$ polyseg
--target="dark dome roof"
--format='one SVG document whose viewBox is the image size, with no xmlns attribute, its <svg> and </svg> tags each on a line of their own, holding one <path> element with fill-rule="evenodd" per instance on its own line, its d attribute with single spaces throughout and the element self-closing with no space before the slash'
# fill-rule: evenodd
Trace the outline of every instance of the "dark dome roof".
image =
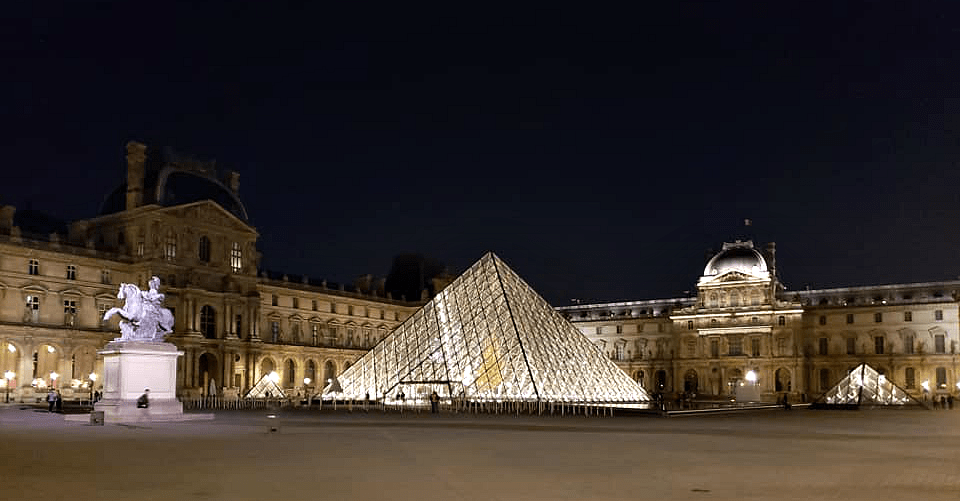
<svg viewBox="0 0 960 501">
<path fill-rule="evenodd" d="M 244 206 L 235 193 L 214 177 L 204 172 L 181 168 L 175 165 L 166 165 L 158 170 L 148 170 L 145 176 L 143 196 L 143 205 L 156 204 L 164 206 L 182 205 L 205 200 L 213 201 L 243 221 L 248 221 L 248 216 Z M 101 206 L 100 215 L 116 213 L 125 210 L 127 185 L 125 181 L 108 195 Z"/>
</svg>

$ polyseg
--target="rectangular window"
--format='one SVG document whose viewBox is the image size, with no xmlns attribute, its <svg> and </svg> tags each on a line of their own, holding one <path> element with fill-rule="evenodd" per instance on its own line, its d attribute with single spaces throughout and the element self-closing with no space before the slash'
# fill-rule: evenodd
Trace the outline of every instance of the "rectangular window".
<svg viewBox="0 0 960 501">
<path fill-rule="evenodd" d="M 299 307 L 299 299 L 295 297 L 293 298 L 292 299 L 292 307 L 296 309 L 300 308 Z"/>
<path fill-rule="evenodd" d="M 330 312 L 333 313 L 337 313 L 336 304 L 334 303 L 330 303 Z"/>
<path fill-rule="evenodd" d="M 233 273 L 240 273 L 242 269 L 242 251 L 239 242 L 233 242 L 231 249 L 231 255 L 230 259 L 231 269 Z"/>
<path fill-rule="evenodd" d="M 824 337 L 820 337 L 818 341 L 818 355 L 828 355 L 828 338 Z"/>
<path fill-rule="evenodd" d="M 271 324 L 271 339 L 273 343 L 277 343 L 279 340 L 279 322 L 273 321 Z"/>
<path fill-rule="evenodd" d="M 718 358 L 719 356 L 719 340 L 717 339 L 711 339 L 710 342 L 711 357 L 714 358 Z"/>
<path fill-rule="evenodd" d="M 904 354 L 914 354 L 914 346 L 915 340 L 913 335 L 905 335 L 904 338 Z"/>
<path fill-rule="evenodd" d="M 941 389 L 946 388 L 947 379 L 946 376 L 946 369 L 943 367 L 937 367 L 935 373 L 936 371 L 936 388 Z"/>
<path fill-rule="evenodd" d="M 30 259 L 28 265 L 28 274 L 31 275 L 38 275 L 39 273 L 39 261 L 35 259 Z"/>
<path fill-rule="evenodd" d="M 907 389 L 911 389 L 915 388 L 915 369 L 912 367 L 907 367 L 905 370 L 905 386 Z"/>
<path fill-rule="evenodd" d="M 779 316 L 778 319 L 778 325 L 781 326 L 785 326 L 785 317 L 783 316 Z"/>
<path fill-rule="evenodd" d="M 943 319 L 943 311 L 941 310 L 935 310 L 935 320 L 938 321 L 942 321 Z"/>
<path fill-rule="evenodd" d="M 618 334 L 622 334 L 623 332 L 623 326 L 621 325 L 617 325 L 616 328 L 616 333 Z"/>
<path fill-rule="evenodd" d="M 75 265 L 67 265 L 66 270 L 66 278 L 69 280 L 76 280 L 77 276 L 77 269 Z"/>
<path fill-rule="evenodd" d="M 874 337 L 875 345 L 875 354 L 884 354 L 884 337 L 880 336 L 876 336 Z"/>
<path fill-rule="evenodd" d="M 271 305 L 274 306 L 278 306 L 278 297 L 276 294 L 272 294 L 274 295 L 271 295 Z"/>
<path fill-rule="evenodd" d="M 907 322 L 911 322 L 912 320 L 912 312 L 910 311 L 905 311 L 904 314 L 904 321 Z"/>
<path fill-rule="evenodd" d="M 826 325 L 826 320 L 827 320 L 825 315 L 821 315 L 820 317 L 819 315 L 819 325 Z"/>
<path fill-rule="evenodd" d="M 98 321 L 101 326 L 105 325 L 106 321 L 102 320 L 109 308 L 109 305 L 105 303 L 98 303 L 97 305 L 98 317 Z"/>
<path fill-rule="evenodd" d="M 742 339 L 738 337 L 732 337 L 728 339 L 728 345 L 729 347 L 728 354 L 732 356 L 741 355 L 742 353 Z"/>
<path fill-rule="evenodd" d="M 597 326 L 595 329 L 595 333 L 596 335 L 600 335 L 602 332 L 602 328 L 601 326 Z"/>
<path fill-rule="evenodd" d="M 694 328 L 694 323 L 692 320 L 688 320 L 687 325 L 687 330 L 693 330 Z M 640 332 L 641 327 L 642 326 L 638 325 L 638 332 Z"/>
<path fill-rule="evenodd" d="M 760 357 L 760 339 L 755 337 L 751 339 L 751 352 L 753 357 Z"/>
<path fill-rule="evenodd" d="M 39 296 L 29 295 L 26 298 L 27 321 L 35 323 L 39 321 Z"/>
<path fill-rule="evenodd" d="M 318 346 L 319 334 L 319 325 L 317 324 L 312 324 L 311 326 L 311 330 L 312 344 L 316 346 L 317 344 Z"/>
<path fill-rule="evenodd" d="M 136 245 L 136 253 L 137 257 L 142 257 L 144 256 L 145 248 L 145 243 L 142 241 L 138 241 Z"/>
<path fill-rule="evenodd" d="M 70 326 L 75 325 L 76 319 L 77 308 L 77 304 L 76 300 L 69 299 L 71 300 L 64 300 L 64 324 Z"/>
<path fill-rule="evenodd" d="M 385 319 L 385 311 L 381 309 L 380 312 L 380 319 Z"/>
<path fill-rule="evenodd" d="M 237 337 L 243 339 L 242 328 L 242 315 L 238 314 L 235 317 L 235 328 L 234 332 Z"/>
<path fill-rule="evenodd" d="M 854 315 L 852 314 L 847 314 L 846 317 L 846 323 L 849 324 L 853 324 L 854 322 Z"/>
<path fill-rule="evenodd" d="M 831 389 L 830 373 L 829 369 L 819 369 L 819 385 L 820 391 L 826 391 Z"/>
<path fill-rule="evenodd" d="M 622 343 L 617 343 L 615 346 L 615 354 L 616 360 L 620 361 L 624 360 L 624 344 Z"/>
<path fill-rule="evenodd" d="M 111 284 L 111 275 L 109 270 L 101 270 L 101 283 L 104 284 Z"/>
<path fill-rule="evenodd" d="M 934 335 L 935 343 L 935 353 L 941 354 L 945 353 L 945 336 L 941 334 Z"/>
<path fill-rule="evenodd" d="M 856 354 L 855 345 L 855 338 L 849 337 L 850 338 L 846 338 L 846 354 L 848 355 L 852 355 Z"/>
<path fill-rule="evenodd" d="M 878 323 L 882 322 L 882 313 L 878 312 L 874 314 L 874 320 L 877 324 Z"/>
<path fill-rule="evenodd" d="M 317 311 L 317 302 L 316 300 L 312 300 L 311 303 L 311 307 L 312 311 Z"/>
<path fill-rule="evenodd" d="M 354 315 L 354 308 L 352 305 L 348 305 L 348 315 Z"/>
<path fill-rule="evenodd" d="M 782 356 L 787 354 L 786 349 L 786 339 L 784 338 L 778 338 L 777 341 L 777 345 L 778 353 L 781 357 Z"/>
</svg>

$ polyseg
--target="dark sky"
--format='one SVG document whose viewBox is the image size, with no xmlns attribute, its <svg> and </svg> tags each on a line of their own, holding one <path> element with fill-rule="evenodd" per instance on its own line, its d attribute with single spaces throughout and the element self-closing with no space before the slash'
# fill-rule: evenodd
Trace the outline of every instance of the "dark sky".
<svg viewBox="0 0 960 501">
<path fill-rule="evenodd" d="M 960 155 L 960 60 L 956 16 L 951 3 L 854 4 L 686 2 L 621 11 L 581 3 L 575 8 L 528 8 L 450 2 L 444 10 L 392 10 L 361 2 L 250 3 L 165 2 L 155 5 L 25 2 L 5 13 L 0 38 L 0 144 L 3 148 L 0 203 L 45 210 L 68 219 L 94 216 L 103 197 L 124 179 L 124 144 L 131 139 L 196 155 L 241 172 L 241 195 L 259 232 L 265 268 L 345 281 L 364 273 L 387 274 L 393 254 L 415 251 L 440 259 L 458 272 L 492 249 L 555 305 L 577 298 L 587 301 L 672 297 L 694 287 L 708 248 L 744 235 L 743 218 L 754 220 L 749 237 L 778 243 L 778 264 L 788 289 L 950 279 L 960 276 Z"/>
</svg>

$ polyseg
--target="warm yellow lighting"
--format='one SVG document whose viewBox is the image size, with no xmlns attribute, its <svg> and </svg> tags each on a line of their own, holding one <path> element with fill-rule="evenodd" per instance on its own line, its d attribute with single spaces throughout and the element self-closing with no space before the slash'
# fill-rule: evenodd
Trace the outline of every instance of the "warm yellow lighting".
<svg viewBox="0 0 960 501">
<path fill-rule="evenodd" d="M 15 373 L 9 370 L 4 373 L 4 377 L 6 381 L 11 381 L 16 378 L 15 377 Z M 958 386 L 960 386 L 960 383 L 958 383 Z"/>
<path fill-rule="evenodd" d="M 89 377 L 90 380 L 95 382 L 96 381 L 98 377 L 96 373 L 90 373 L 88 377 Z"/>
<path fill-rule="evenodd" d="M 308 377 L 305 377 L 303 380 L 303 381 L 305 385 L 309 385 L 312 381 L 312 379 Z"/>
<path fill-rule="evenodd" d="M 752 370 L 750 370 L 746 373 L 745 378 L 746 380 L 754 384 L 757 380 L 757 374 Z"/>
<path fill-rule="evenodd" d="M 51 346 L 47 346 L 47 349 L 48 353 L 53 353 L 55 352 L 55 348 Z"/>
<path fill-rule="evenodd" d="M 275 371 L 271 371 L 267 376 L 269 380 L 273 382 L 274 383 L 278 383 L 280 379 L 280 378 L 279 374 Z"/>
<path fill-rule="evenodd" d="M 50 379 L 54 381 L 56 381 L 59 377 L 60 376 L 59 374 L 55 372 L 51 372 L 50 375 Z"/>
<path fill-rule="evenodd" d="M 930 391 L 929 380 L 926 380 L 922 382 L 921 385 L 924 391 Z"/>
<path fill-rule="evenodd" d="M 12 343 L 8 343 L 8 344 L 7 348 L 9 352 L 14 353 L 16 352 L 16 348 Z"/>
<path fill-rule="evenodd" d="M 80 387 L 81 383 L 81 381 L 77 379 L 72 379 L 71 382 L 71 387 L 76 388 Z"/>
</svg>

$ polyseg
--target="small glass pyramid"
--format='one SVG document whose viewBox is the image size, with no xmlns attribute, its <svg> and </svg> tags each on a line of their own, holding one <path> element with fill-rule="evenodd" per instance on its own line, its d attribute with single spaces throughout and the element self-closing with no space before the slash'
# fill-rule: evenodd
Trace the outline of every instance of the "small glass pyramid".
<svg viewBox="0 0 960 501">
<path fill-rule="evenodd" d="M 271 379 L 270 374 L 265 374 L 248 392 L 245 396 L 245 398 L 282 398 L 285 396 L 283 391 L 276 382 Z"/>
<path fill-rule="evenodd" d="M 830 405 L 900 405 L 917 404 L 918 402 L 905 391 L 894 384 L 867 364 L 862 364 L 850 372 L 835 386 L 824 394 L 818 401 Z"/>
<path fill-rule="evenodd" d="M 424 398 L 435 390 L 440 396 L 484 401 L 489 400 L 561 402 L 649 402 L 646 392 L 496 256 L 489 252 L 338 377 L 346 398 L 396 398 L 402 392 L 405 399 Z"/>
</svg>

